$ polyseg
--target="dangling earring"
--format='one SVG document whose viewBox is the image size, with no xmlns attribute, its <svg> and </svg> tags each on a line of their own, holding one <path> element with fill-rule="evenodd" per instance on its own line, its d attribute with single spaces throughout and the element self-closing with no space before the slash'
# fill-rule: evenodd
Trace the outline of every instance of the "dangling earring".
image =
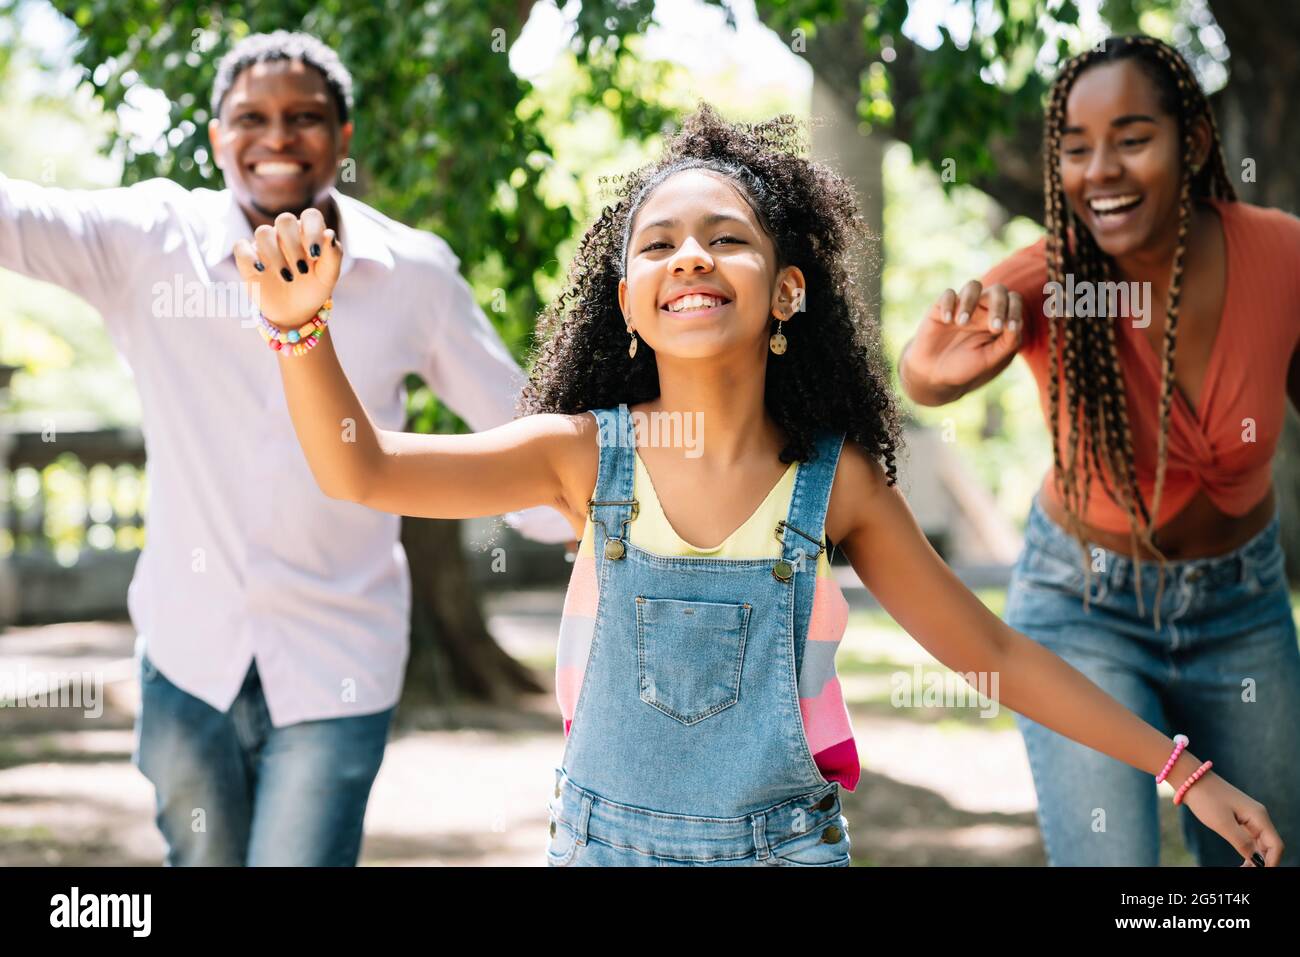
<svg viewBox="0 0 1300 957">
<path fill-rule="evenodd" d="M 637 349 L 637 342 L 638 342 L 636 334 L 634 330 L 629 329 L 631 336 L 631 340 L 628 349 L 628 355 L 630 358 L 635 356 Z"/>
<path fill-rule="evenodd" d="M 777 331 L 771 335 L 769 342 L 769 347 L 771 352 L 778 355 L 785 354 L 787 347 L 787 342 L 786 338 L 781 331 L 784 319 L 780 316 L 776 314 L 777 324 Z"/>
</svg>

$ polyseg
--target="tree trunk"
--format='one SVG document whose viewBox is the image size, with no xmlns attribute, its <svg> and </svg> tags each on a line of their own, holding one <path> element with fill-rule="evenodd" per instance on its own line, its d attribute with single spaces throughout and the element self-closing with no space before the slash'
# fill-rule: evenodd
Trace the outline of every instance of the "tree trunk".
<svg viewBox="0 0 1300 957">
<path fill-rule="evenodd" d="M 1300 80 L 1300 6 L 1293 4 L 1259 4 L 1224 2 L 1212 3 L 1212 12 L 1224 33 L 1229 51 L 1229 82 L 1216 97 L 1216 117 L 1223 139 L 1228 171 L 1242 200 L 1295 213 L 1300 212 L 1300 170 L 1294 160 L 1300 153 L 1300 105 L 1295 94 Z M 1275 458 L 1273 476 L 1282 519 L 1282 544 L 1288 558 L 1288 574 L 1292 581 L 1300 580 L 1300 420 L 1291 409 Z"/>
<path fill-rule="evenodd" d="M 412 587 L 411 647 L 402 699 L 402 709 L 440 707 L 466 702 L 511 706 L 519 693 L 541 693 L 546 690 L 526 667 L 513 659 L 495 642 L 484 621 L 477 592 L 470 579 L 460 537 L 460 521 L 404 517 L 401 538 L 409 559 Z"/>
</svg>

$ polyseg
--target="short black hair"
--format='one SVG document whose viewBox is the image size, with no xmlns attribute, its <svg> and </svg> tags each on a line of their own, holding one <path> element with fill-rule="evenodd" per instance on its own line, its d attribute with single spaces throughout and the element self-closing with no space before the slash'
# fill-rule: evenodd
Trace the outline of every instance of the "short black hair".
<svg viewBox="0 0 1300 957">
<path fill-rule="evenodd" d="M 253 34 L 238 42 L 218 63 L 211 99 L 212 117 L 218 117 L 224 99 L 240 74 L 249 67 L 257 63 L 278 60 L 297 60 L 315 68 L 323 77 L 336 105 L 340 123 L 347 122 L 352 108 L 352 77 L 336 53 L 316 37 L 306 33 L 277 30 L 271 33 Z"/>
</svg>

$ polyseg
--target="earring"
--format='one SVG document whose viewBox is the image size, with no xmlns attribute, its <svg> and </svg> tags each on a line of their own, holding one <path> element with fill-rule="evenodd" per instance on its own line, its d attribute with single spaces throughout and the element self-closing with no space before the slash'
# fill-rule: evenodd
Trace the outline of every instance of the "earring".
<svg viewBox="0 0 1300 957">
<path fill-rule="evenodd" d="M 785 353 L 787 348 L 787 340 L 781 331 L 784 320 L 781 316 L 777 315 L 777 331 L 771 335 L 769 342 L 769 347 L 771 352 L 777 355 L 781 355 Z"/>
<path fill-rule="evenodd" d="M 638 342 L 636 334 L 634 330 L 629 329 L 631 336 L 631 340 L 628 349 L 628 355 L 630 358 L 635 356 L 637 348 L 637 342 Z"/>
</svg>

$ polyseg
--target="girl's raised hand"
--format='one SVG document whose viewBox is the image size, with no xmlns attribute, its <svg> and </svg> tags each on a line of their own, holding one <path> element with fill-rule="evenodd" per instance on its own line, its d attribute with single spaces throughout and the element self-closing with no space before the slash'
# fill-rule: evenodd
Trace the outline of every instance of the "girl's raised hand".
<svg viewBox="0 0 1300 957">
<path fill-rule="evenodd" d="M 907 359 L 910 369 L 925 382 L 938 389 L 968 391 L 994 378 L 1010 361 L 1020 347 L 1023 331 L 1023 302 L 1020 295 L 999 284 L 984 289 L 979 281 L 971 280 L 958 293 L 951 289 L 945 290 L 909 345 Z M 987 308 L 980 303 L 987 299 Z"/>
<path fill-rule="evenodd" d="M 331 295 L 340 271 L 342 249 L 332 230 L 327 228 L 320 210 L 308 207 L 299 218 L 288 212 L 280 213 L 273 226 L 261 225 L 255 231 L 253 241 L 241 240 L 235 244 L 234 251 L 237 267 L 243 280 L 248 284 L 263 315 L 277 326 L 288 328 L 300 326 L 312 317 Z"/>
<path fill-rule="evenodd" d="M 1265 807 L 1211 771 L 1187 790 L 1183 802 L 1199 820 L 1230 843 L 1243 858 L 1243 866 L 1258 866 L 1251 861 L 1252 853 L 1258 851 L 1268 867 L 1279 866 L 1284 847 L 1284 843 L 1270 820 Z"/>
</svg>

